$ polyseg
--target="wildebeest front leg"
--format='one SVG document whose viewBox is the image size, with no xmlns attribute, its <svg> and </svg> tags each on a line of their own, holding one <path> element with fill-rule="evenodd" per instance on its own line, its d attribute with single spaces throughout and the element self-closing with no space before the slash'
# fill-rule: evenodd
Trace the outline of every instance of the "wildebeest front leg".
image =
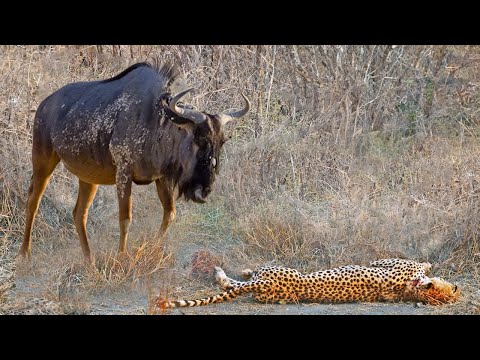
<svg viewBox="0 0 480 360">
<path fill-rule="evenodd" d="M 160 179 L 156 179 L 156 186 L 158 195 L 163 207 L 163 218 L 161 226 L 158 234 L 159 238 L 164 236 L 170 224 L 175 218 L 176 215 L 175 200 L 174 196 L 175 190 L 174 186 L 170 184 L 169 180 Z"/>
<path fill-rule="evenodd" d="M 86 225 L 88 216 L 88 211 L 95 196 L 98 186 L 99 185 L 94 184 L 90 184 L 79 180 L 79 186 L 77 202 L 73 211 L 74 221 L 79 238 L 83 254 L 86 262 L 91 263 L 92 261 L 91 255 L 89 247 L 86 229 Z"/>
<path fill-rule="evenodd" d="M 131 222 L 132 214 L 132 199 L 131 195 L 132 179 L 131 175 L 128 175 L 124 173 L 117 173 L 117 192 L 119 208 L 120 241 L 119 248 L 119 252 L 121 253 L 125 252 L 127 244 L 128 234 L 128 230 Z"/>
</svg>

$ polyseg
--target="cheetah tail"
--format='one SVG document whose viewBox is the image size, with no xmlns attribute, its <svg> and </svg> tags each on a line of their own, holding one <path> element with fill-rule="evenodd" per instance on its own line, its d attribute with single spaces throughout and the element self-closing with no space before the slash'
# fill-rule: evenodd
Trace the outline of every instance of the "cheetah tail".
<svg viewBox="0 0 480 360">
<path fill-rule="evenodd" d="M 193 300 L 187 300 L 167 301 L 164 299 L 159 297 L 156 301 L 156 307 L 161 310 L 178 307 L 187 307 L 202 306 L 210 304 L 217 303 L 234 299 L 243 292 L 238 288 L 233 288 L 235 289 L 230 289 L 220 294 L 215 295 L 210 297 Z"/>
</svg>

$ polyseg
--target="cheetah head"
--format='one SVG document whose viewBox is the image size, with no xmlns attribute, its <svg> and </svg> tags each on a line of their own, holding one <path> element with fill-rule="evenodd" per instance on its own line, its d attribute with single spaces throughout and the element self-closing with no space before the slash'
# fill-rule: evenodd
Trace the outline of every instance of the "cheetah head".
<svg viewBox="0 0 480 360">
<path fill-rule="evenodd" d="M 436 305 L 450 303 L 454 302 L 459 298 L 460 292 L 457 286 L 448 282 L 441 278 L 435 277 L 431 278 L 427 278 L 428 280 L 422 282 L 416 283 L 412 283 L 413 288 L 415 293 L 418 300 L 431 305 Z"/>
</svg>

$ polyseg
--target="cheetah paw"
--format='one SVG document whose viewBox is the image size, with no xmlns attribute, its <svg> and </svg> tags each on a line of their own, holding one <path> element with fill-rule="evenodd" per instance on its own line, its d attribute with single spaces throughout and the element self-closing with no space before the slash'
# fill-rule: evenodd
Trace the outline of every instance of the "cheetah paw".
<svg viewBox="0 0 480 360">
<path fill-rule="evenodd" d="M 227 289 L 232 287 L 230 281 L 223 270 L 219 267 L 215 267 L 215 278 L 217 282 L 222 288 Z"/>
</svg>

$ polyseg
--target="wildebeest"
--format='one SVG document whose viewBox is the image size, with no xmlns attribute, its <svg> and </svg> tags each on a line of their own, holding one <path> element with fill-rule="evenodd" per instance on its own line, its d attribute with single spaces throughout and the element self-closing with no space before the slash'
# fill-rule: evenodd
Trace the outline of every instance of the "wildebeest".
<svg viewBox="0 0 480 360">
<path fill-rule="evenodd" d="M 190 89 L 174 95 L 170 93 L 171 85 L 180 75 L 177 67 L 169 63 L 159 67 L 145 63 L 136 63 L 109 80 L 70 83 L 56 91 L 41 102 L 37 109 L 34 121 L 32 155 L 33 172 L 28 193 L 24 239 L 19 255 L 30 256 L 31 232 L 42 194 L 55 167 L 61 161 L 79 180 L 78 198 L 72 214 L 84 256 L 87 261 L 92 261 L 86 230 L 88 210 L 95 196 L 98 184 L 116 184 L 119 209 L 120 241 L 119 251 L 124 252 L 126 248 L 128 229 L 131 222 L 131 183 L 143 185 L 155 181 L 157 192 L 164 210 L 160 233 L 162 237 L 175 217 L 175 198 L 181 196 L 199 203 L 204 203 L 218 172 L 220 151 L 226 139 L 224 125 L 233 119 L 243 117 L 250 110 L 250 101 L 242 94 L 246 104 L 242 110 L 214 115 L 198 111 L 179 101 Z"/>
</svg>

